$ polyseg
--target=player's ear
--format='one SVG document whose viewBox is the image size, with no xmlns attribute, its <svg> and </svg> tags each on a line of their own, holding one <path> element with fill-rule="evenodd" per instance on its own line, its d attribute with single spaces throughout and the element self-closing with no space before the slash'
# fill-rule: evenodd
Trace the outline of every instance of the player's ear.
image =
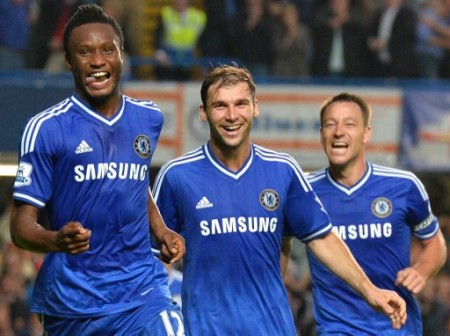
<svg viewBox="0 0 450 336">
<path fill-rule="evenodd" d="M 255 118 L 259 117 L 260 114 L 259 107 L 257 99 L 254 99 L 254 103 L 253 116 Z"/>
<path fill-rule="evenodd" d="M 125 53 L 124 48 L 120 48 L 119 51 L 120 58 L 120 62 L 123 66 L 124 61 L 124 57 Z"/>
<path fill-rule="evenodd" d="M 207 120 L 207 115 L 205 106 L 202 104 L 200 104 L 199 109 L 199 116 L 201 121 L 206 122 Z"/>
<path fill-rule="evenodd" d="M 364 134 L 363 141 L 365 144 L 370 142 L 371 138 L 372 130 L 371 125 L 368 125 L 365 129 Z"/>
<path fill-rule="evenodd" d="M 66 65 L 68 68 L 70 70 L 72 66 L 71 64 L 70 55 L 67 53 L 65 53 L 65 61 Z"/>
</svg>

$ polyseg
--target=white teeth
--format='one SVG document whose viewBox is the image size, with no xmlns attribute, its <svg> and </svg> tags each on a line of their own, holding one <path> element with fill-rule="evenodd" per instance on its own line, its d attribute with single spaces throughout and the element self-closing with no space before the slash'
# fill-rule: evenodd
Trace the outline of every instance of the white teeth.
<svg viewBox="0 0 450 336">
<path fill-rule="evenodd" d="M 239 126 L 228 126 L 230 127 L 226 127 L 224 128 L 230 131 L 236 130 L 239 129 Z"/>
<path fill-rule="evenodd" d="M 105 76 L 107 76 L 107 72 L 96 72 L 98 73 L 93 73 L 88 76 L 92 77 L 96 77 L 94 78 Z"/>
<path fill-rule="evenodd" d="M 333 145 L 333 147 L 345 147 L 347 146 L 345 142 L 335 142 L 331 145 Z"/>
</svg>

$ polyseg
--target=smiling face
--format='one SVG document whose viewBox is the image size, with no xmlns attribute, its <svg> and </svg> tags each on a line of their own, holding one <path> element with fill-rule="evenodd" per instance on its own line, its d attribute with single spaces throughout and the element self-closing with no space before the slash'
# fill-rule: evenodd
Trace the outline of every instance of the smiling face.
<svg viewBox="0 0 450 336">
<path fill-rule="evenodd" d="M 365 167 L 365 145 L 370 141 L 371 131 L 370 125 L 366 124 L 364 120 L 362 111 L 357 103 L 349 101 L 338 101 L 331 104 L 323 111 L 322 124 L 320 132 L 322 145 L 329 160 L 330 166 L 341 170 L 354 167 Z"/>
<path fill-rule="evenodd" d="M 253 123 L 253 118 L 258 116 L 259 112 L 256 99 L 253 98 L 248 83 L 244 81 L 231 85 L 223 85 L 219 86 L 216 84 L 209 87 L 206 103 L 206 106 L 200 105 L 200 117 L 202 121 L 207 121 L 210 127 L 211 145 L 216 154 L 219 152 L 223 154 L 232 152 L 233 154 L 240 153 L 244 156 L 248 155 L 250 140 L 250 134 Z"/>
<path fill-rule="evenodd" d="M 68 53 L 66 53 L 66 63 L 73 73 L 77 94 L 84 100 L 94 105 L 99 102 L 103 103 L 114 97 L 119 97 L 120 93 L 118 87 L 122 69 L 123 61 L 123 55 L 119 38 L 111 25 L 102 23 L 90 23 L 75 27 L 70 35 Z"/>
</svg>

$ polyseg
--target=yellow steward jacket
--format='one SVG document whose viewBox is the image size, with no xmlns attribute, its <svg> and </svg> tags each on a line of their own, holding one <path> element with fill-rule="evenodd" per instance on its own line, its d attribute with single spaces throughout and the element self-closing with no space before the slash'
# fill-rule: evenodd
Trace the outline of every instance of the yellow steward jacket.
<svg viewBox="0 0 450 336">
<path fill-rule="evenodd" d="M 202 11 L 195 8 L 188 8 L 182 15 L 169 6 L 163 7 L 161 12 L 164 31 L 163 44 L 167 47 L 180 50 L 191 50 L 195 48 L 197 41 L 204 29 L 206 24 L 206 14 Z"/>
</svg>

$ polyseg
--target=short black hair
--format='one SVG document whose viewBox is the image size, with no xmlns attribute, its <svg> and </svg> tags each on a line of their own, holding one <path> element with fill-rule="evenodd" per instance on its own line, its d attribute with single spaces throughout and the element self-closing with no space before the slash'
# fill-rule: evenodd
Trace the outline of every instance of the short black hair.
<svg viewBox="0 0 450 336">
<path fill-rule="evenodd" d="M 80 5 L 75 12 L 68 21 L 64 29 L 64 33 L 63 40 L 64 50 L 66 54 L 69 52 L 69 39 L 73 29 L 83 25 L 93 23 L 97 23 L 108 24 L 112 26 L 116 34 L 119 38 L 121 51 L 124 49 L 124 37 L 123 32 L 120 26 L 116 20 L 105 12 L 103 8 L 95 4 Z"/>
</svg>

